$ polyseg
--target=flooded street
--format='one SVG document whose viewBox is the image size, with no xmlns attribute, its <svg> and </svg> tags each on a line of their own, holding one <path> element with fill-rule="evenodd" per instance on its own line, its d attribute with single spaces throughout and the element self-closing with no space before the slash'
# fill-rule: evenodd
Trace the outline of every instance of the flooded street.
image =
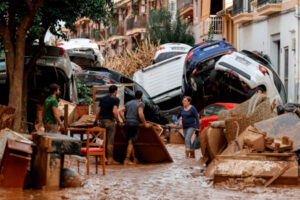
<svg viewBox="0 0 300 200">
<path fill-rule="evenodd" d="M 271 199 L 300 199 L 300 187 L 275 187 L 265 188 L 261 187 L 253 188 L 247 188 L 242 190 L 236 189 L 225 189 L 221 187 L 212 186 L 212 182 L 205 177 L 199 175 L 201 168 L 199 162 L 200 150 L 196 151 L 197 159 L 193 160 L 184 158 L 184 145 L 166 145 L 174 161 L 173 163 L 130 166 L 107 166 L 107 175 L 103 177 L 101 169 L 99 175 L 95 175 L 95 169 L 93 164 L 90 172 L 91 176 L 85 176 L 85 185 L 81 188 L 69 188 L 56 191 L 28 190 L 21 191 L 7 190 L 0 189 L 0 199 L 11 199 L 16 200 L 39 199 L 43 200 L 62 199 L 76 199 L 80 200 L 91 199 L 147 199 L 151 200 L 166 199 L 228 199 Z M 80 174 L 85 174 L 85 166 L 82 162 L 80 169 Z M 76 161 L 66 164 L 74 166 L 72 168 L 76 170 Z"/>
</svg>

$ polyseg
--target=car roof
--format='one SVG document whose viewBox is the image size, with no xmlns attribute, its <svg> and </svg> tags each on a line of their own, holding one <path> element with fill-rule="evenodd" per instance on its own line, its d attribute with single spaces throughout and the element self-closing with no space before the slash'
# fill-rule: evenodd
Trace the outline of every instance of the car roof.
<svg viewBox="0 0 300 200">
<path fill-rule="evenodd" d="M 214 42 L 208 43 L 200 46 L 192 50 L 197 57 L 198 57 L 197 60 L 202 60 L 213 55 L 227 52 L 231 50 L 235 50 L 235 48 L 230 44 L 224 41 L 216 41 Z"/>
<path fill-rule="evenodd" d="M 227 103 L 221 102 L 215 102 L 217 103 L 213 103 L 206 106 L 202 109 L 201 109 L 199 113 L 203 111 L 204 109 L 213 105 L 220 105 L 225 107 L 230 110 L 231 109 L 232 109 L 238 105 L 240 104 L 234 103 L 229 103 L 225 102 Z"/>
</svg>

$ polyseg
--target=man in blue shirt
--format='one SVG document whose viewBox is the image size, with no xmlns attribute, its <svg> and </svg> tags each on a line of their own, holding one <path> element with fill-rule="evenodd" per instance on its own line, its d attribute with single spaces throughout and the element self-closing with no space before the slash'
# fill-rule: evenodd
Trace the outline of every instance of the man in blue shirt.
<svg viewBox="0 0 300 200">
<path fill-rule="evenodd" d="M 143 93 L 139 90 L 135 92 L 135 99 L 134 99 L 130 101 L 125 104 L 125 107 L 121 108 L 119 112 L 120 116 L 125 124 L 127 142 L 128 142 L 126 157 L 127 158 L 123 161 L 125 165 L 129 164 L 133 164 L 130 160 L 131 155 L 133 158 L 134 163 L 137 163 L 137 159 L 134 152 L 133 145 L 136 141 L 136 137 L 138 133 L 138 128 L 140 123 L 144 124 L 147 129 L 151 125 L 147 123 L 145 119 L 144 113 L 143 113 L 145 105 L 142 100 L 143 98 Z M 126 118 L 124 114 L 124 113 L 126 112 Z"/>
<path fill-rule="evenodd" d="M 113 155 L 113 151 L 114 139 L 116 128 L 116 122 L 119 123 L 118 112 L 118 107 L 120 102 L 119 98 L 115 97 L 117 96 L 117 86 L 113 85 L 109 87 L 109 92 L 110 94 L 105 96 L 100 99 L 99 107 L 96 116 L 95 124 L 97 124 L 100 117 L 100 121 L 101 127 L 106 128 L 106 139 L 107 159 L 107 163 L 108 165 L 115 164 L 120 164 L 114 160 Z"/>
</svg>

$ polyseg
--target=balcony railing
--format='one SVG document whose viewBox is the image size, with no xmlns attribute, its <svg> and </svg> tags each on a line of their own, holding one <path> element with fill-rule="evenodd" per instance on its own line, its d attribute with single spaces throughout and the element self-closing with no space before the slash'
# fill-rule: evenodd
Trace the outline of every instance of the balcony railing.
<svg viewBox="0 0 300 200">
<path fill-rule="evenodd" d="M 249 1 L 241 0 L 233 0 L 233 16 L 243 13 L 247 13 L 251 12 L 251 2 L 254 0 L 247 0 Z M 246 4 L 246 5 L 243 4 L 247 3 Z M 265 1 L 267 0 L 263 0 Z"/>
<path fill-rule="evenodd" d="M 112 27 L 108 28 L 108 35 L 109 37 L 113 36 L 117 36 L 124 35 L 124 27 L 120 25 L 113 25 Z"/>
<path fill-rule="evenodd" d="M 281 0 L 257 0 L 257 7 L 260 7 L 266 4 L 270 4 L 268 3 L 273 4 L 280 3 L 283 1 Z"/>
<path fill-rule="evenodd" d="M 223 27 L 222 18 L 223 17 L 218 17 L 214 15 L 211 15 L 210 18 L 207 19 L 201 22 L 200 29 L 200 35 L 203 36 L 208 34 L 210 26 L 213 26 L 213 34 L 222 34 Z"/>
<path fill-rule="evenodd" d="M 130 18 L 127 19 L 126 22 L 127 27 L 126 28 L 127 31 L 131 30 L 135 28 L 146 28 L 147 22 L 146 16 L 142 15 L 138 15 L 140 16 L 137 16 Z"/>
<path fill-rule="evenodd" d="M 178 11 L 179 10 L 181 10 L 186 8 L 192 5 L 193 5 L 193 0 L 177 0 Z"/>
</svg>

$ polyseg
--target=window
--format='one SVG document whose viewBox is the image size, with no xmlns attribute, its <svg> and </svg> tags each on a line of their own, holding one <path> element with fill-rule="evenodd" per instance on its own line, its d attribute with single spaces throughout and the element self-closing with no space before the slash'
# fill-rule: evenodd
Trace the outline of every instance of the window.
<svg viewBox="0 0 300 200">
<path fill-rule="evenodd" d="M 173 57 L 179 55 L 186 53 L 187 52 L 169 52 L 165 53 L 161 53 L 155 60 L 154 63 L 162 62 L 163 61 Z"/>
<path fill-rule="evenodd" d="M 286 93 L 288 97 L 288 84 L 289 68 L 288 70 L 289 66 L 289 51 L 288 47 L 285 47 L 284 50 L 284 84 L 286 89 Z"/>
<path fill-rule="evenodd" d="M 198 0 L 195 0 L 195 9 L 194 7 L 195 11 L 195 18 L 198 19 L 198 11 L 199 13 L 198 8 Z"/>
</svg>

